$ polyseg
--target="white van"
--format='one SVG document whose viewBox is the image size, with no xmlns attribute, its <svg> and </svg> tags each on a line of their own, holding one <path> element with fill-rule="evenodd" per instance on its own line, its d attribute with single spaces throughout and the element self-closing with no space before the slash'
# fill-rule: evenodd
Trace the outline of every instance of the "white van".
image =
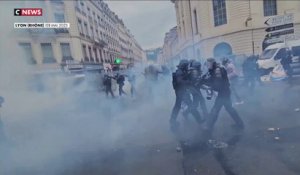
<svg viewBox="0 0 300 175">
<path fill-rule="evenodd" d="M 280 64 L 280 60 L 286 56 L 287 55 L 287 51 L 290 50 L 292 51 L 293 61 L 293 62 L 297 62 L 299 61 L 300 51 L 300 40 L 296 40 L 292 41 L 289 41 L 285 43 L 278 43 L 268 46 L 263 52 L 260 56 L 258 61 L 257 62 L 260 69 L 268 70 L 271 71 L 276 65 Z"/>
</svg>

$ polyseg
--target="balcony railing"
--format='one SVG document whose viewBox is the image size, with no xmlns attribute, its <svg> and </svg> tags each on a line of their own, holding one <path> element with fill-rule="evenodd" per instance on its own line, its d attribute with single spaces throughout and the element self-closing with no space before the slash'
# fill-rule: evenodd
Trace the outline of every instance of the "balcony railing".
<svg viewBox="0 0 300 175">
<path fill-rule="evenodd" d="M 69 60 L 74 60 L 73 57 L 69 56 L 68 57 L 66 56 L 62 58 L 62 62 L 65 62 Z"/>
<path fill-rule="evenodd" d="M 103 47 L 107 45 L 107 43 L 100 39 L 96 40 L 95 39 L 94 44 L 97 46 Z"/>
</svg>

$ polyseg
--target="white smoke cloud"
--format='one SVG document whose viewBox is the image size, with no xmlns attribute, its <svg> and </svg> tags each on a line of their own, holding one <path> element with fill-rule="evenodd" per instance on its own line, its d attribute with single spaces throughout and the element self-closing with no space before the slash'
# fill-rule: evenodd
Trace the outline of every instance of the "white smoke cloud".
<svg viewBox="0 0 300 175">
<path fill-rule="evenodd" d="M 87 155 L 94 151 L 105 150 L 117 149 L 129 143 L 133 143 L 141 145 L 150 144 L 150 141 L 141 143 L 134 143 L 139 139 L 144 141 L 148 139 L 142 137 L 142 133 L 148 133 L 148 137 L 158 135 L 153 127 L 150 131 L 144 127 L 148 123 L 142 123 L 144 117 L 148 117 L 147 121 L 162 123 L 167 123 L 168 118 L 167 114 L 162 114 L 154 118 L 160 118 L 160 121 L 152 121 L 153 110 L 157 109 L 170 108 L 171 103 L 165 103 L 166 99 L 171 100 L 166 93 L 162 91 L 155 97 L 143 89 L 143 84 L 142 65 L 135 71 L 138 75 L 138 94 L 146 97 L 142 99 L 131 100 L 129 96 L 121 99 L 106 99 L 104 93 L 89 92 L 91 84 L 85 82 L 78 86 L 73 86 L 73 82 L 64 76 L 45 76 L 40 80 L 45 87 L 44 91 L 36 91 L 31 88 L 37 80 L 32 78 L 33 67 L 28 65 L 22 58 L 22 53 L 16 44 L 15 40 L 16 36 L 16 29 L 13 28 L 13 24 L 17 19 L 22 21 L 22 17 L 17 18 L 13 16 L 13 9 L 20 6 L 18 1 L 0 1 L 1 12 L 0 21 L 1 21 L 0 32 L 2 36 L 0 42 L 0 95 L 4 97 L 6 101 L 2 108 L 1 114 L 1 118 L 4 124 L 4 130 L 7 138 L 7 142 L 1 146 L 1 153 L 5 153 L 0 159 L 0 174 L 6 175 L 17 174 L 58 174 L 63 172 L 67 169 L 72 169 L 76 167 L 78 162 L 64 162 L 65 155 L 81 152 L 78 156 Z M 161 85 L 156 84 L 157 88 L 153 90 L 153 94 L 157 93 L 159 88 L 167 89 L 170 81 L 167 80 Z M 26 6 L 30 6 L 31 1 L 28 1 Z M 100 153 L 99 157 L 104 156 Z"/>
</svg>

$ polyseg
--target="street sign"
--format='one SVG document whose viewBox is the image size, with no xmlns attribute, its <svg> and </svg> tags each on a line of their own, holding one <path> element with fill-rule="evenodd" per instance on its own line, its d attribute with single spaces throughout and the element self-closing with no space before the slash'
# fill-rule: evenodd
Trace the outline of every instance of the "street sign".
<svg viewBox="0 0 300 175">
<path fill-rule="evenodd" d="M 275 37 L 278 36 L 290 34 L 294 33 L 294 29 L 290 29 L 282 31 L 281 31 L 267 34 L 267 35 L 264 37 L 268 39 L 269 38 Z"/>
<path fill-rule="evenodd" d="M 294 26 L 294 24 L 293 23 L 289 23 L 289 24 L 280 25 L 278 26 L 270 27 L 265 30 L 267 32 L 271 32 L 284 29 L 293 28 Z"/>
<path fill-rule="evenodd" d="M 293 23 L 294 21 L 294 14 L 288 14 L 284 15 L 276 16 L 270 18 L 265 21 L 265 24 L 270 27 L 281 25 L 290 24 L 288 23 Z"/>
</svg>

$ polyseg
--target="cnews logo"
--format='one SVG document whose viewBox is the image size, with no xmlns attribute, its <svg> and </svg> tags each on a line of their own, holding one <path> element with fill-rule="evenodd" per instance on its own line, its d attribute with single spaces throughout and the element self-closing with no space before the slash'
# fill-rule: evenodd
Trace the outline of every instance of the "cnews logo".
<svg viewBox="0 0 300 175">
<path fill-rule="evenodd" d="M 42 16 L 42 8 L 20 8 L 18 9 L 14 9 L 14 16 Z"/>
</svg>

